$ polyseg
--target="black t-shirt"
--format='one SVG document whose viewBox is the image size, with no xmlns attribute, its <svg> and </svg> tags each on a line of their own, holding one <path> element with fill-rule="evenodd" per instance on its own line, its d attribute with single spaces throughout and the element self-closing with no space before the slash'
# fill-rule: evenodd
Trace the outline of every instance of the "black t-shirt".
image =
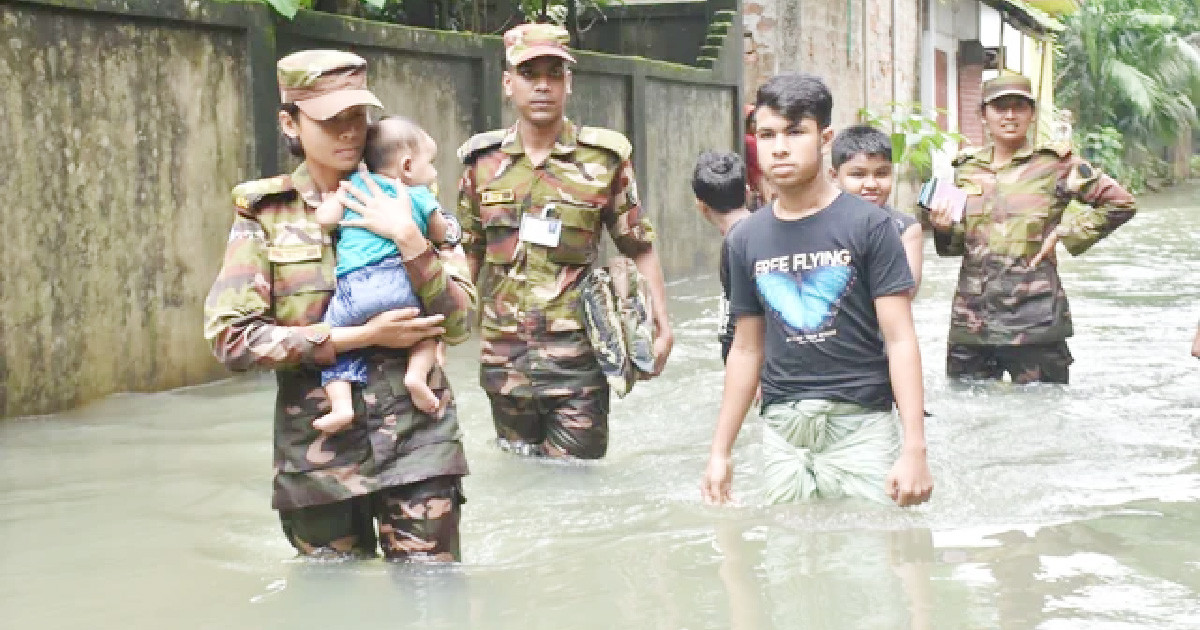
<svg viewBox="0 0 1200 630">
<path fill-rule="evenodd" d="M 889 206 L 883 206 L 883 208 L 891 216 L 896 227 L 901 235 L 910 227 L 919 222 L 913 215 L 895 210 Z"/>
<path fill-rule="evenodd" d="M 887 362 L 873 299 L 907 291 L 915 285 L 891 214 L 855 196 L 842 193 L 825 209 L 799 220 L 780 221 L 768 207 L 746 218 L 726 237 L 732 315 L 760 315 L 765 318 L 764 361 L 761 376 L 764 404 L 803 399 L 823 399 L 856 403 L 874 409 L 889 409 L 893 402 Z"/>
<path fill-rule="evenodd" d="M 735 329 L 735 322 L 733 314 L 730 308 L 730 295 L 728 271 L 728 247 L 727 238 L 722 240 L 719 263 L 719 278 L 722 290 L 718 311 L 718 326 L 717 337 L 721 347 L 721 354 L 723 362 L 727 357 L 733 340 Z M 733 224 L 727 234 L 732 232 L 733 228 L 740 224 L 742 219 Z"/>
</svg>

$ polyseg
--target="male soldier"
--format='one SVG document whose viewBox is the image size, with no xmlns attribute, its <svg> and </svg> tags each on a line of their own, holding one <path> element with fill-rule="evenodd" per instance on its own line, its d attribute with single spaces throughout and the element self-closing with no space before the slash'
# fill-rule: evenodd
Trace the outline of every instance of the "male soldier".
<svg viewBox="0 0 1200 630">
<path fill-rule="evenodd" d="M 503 76 L 503 88 L 518 117 L 512 128 L 475 135 L 458 150 L 466 168 L 460 184 L 458 211 L 463 228 L 462 244 L 482 292 L 481 384 L 489 396 L 500 448 L 524 454 L 591 459 L 604 457 L 608 439 L 609 388 L 582 326 L 579 287 L 597 258 L 602 225 L 606 226 L 620 254 L 631 257 L 650 288 L 656 332 L 653 375 L 660 372 L 673 344 L 662 272 L 653 244 L 654 231 L 641 209 L 630 158 L 631 147 L 625 136 L 612 130 L 577 126 L 563 117 L 564 106 L 571 87 L 567 30 L 551 24 L 523 24 L 504 34 L 507 66 Z"/>
<path fill-rule="evenodd" d="M 1007 371 L 1015 383 L 1045 382 L 1066 384 L 1071 357 L 1065 339 L 1073 334 L 1068 304 L 1057 270 L 1054 247 L 1060 240 L 1071 254 L 1079 255 L 1131 218 L 1135 212 L 1134 198 L 1116 182 L 1073 153 L 1069 144 L 1036 145 L 1027 138 L 1036 116 L 1030 81 L 1021 75 L 1005 74 L 984 83 L 981 114 L 992 143 L 981 149 L 966 150 L 954 159 L 955 183 L 969 195 L 962 220 L 954 221 L 949 202 L 928 209 L 939 256 L 964 256 L 953 302 L 948 343 L 947 372 L 951 377 L 998 379 Z"/>
</svg>

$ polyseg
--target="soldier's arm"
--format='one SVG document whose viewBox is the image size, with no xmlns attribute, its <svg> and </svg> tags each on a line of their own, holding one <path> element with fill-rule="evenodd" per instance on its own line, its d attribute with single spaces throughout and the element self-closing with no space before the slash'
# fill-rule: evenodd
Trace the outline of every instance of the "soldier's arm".
<svg viewBox="0 0 1200 630">
<path fill-rule="evenodd" d="M 460 178 L 456 215 L 462 229 L 461 244 L 467 261 L 469 277 L 474 281 L 478 282 L 478 275 L 483 262 L 486 245 L 485 235 L 481 222 L 474 178 L 474 165 L 469 163 L 464 170 L 464 175 Z"/>
<path fill-rule="evenodd" d="M 1064 210 L 1062 218 L 1055 231 L 1060 241 L 1072 255 L 1079 255 L 1130 219 L 1137 212 L 1134 198 L 1112 178 L 1093 168 L 1088 162 L 1072 155 L 1058 182 L 1059 194 L 1071 199 Z"/>
<path fill-rule="evenodd" d="M 241 371 L 253 368 L 271 368 L 302 363 L 326 365 L 335 361 L 335 349 L 330 337 L 330 327 L 324 323 L 295 327 L 280 326 L 275 324 L 270 313 L 272 284 L 270 264 L 267 259 L 265 234 L 260 222 L 239 213 L 232 226 L 222 268 L 206 299 L 204 309 L 204 336 L 211 342 L 215 357 L 233 371 Z"/>
<path fill-rule="evenodd" d="M 660 373 L 673 347 L 673 333 L 669 319 L 664 277 L 660 261 L 654 246 L 655 233 L 638 199 L 636 182 L 631 161 L 627 158 L 622 160 L 610 191 L 610 202 L 606 209 L 605 220 L 614 243 L 621 253 L 633 260 L 639 272 L 646 281 L 651 300 L 655 325 L 655 374 Z"/>
<path fill-rule="evenodd" d="M 470 333 L 470 324 L 474 319 L 474 314 L 478 304 L 478 296 L 473 282 L 467 275 L 466 261 L 454 250 L 440 252 L 430 245 L 418 256 L 404 259 L 405 268 L 422 304 L 430 315 L 444 315 L 441 325 L 445 330 L 442 337 L 448 344 L 456 344 L 466 340 Z"/>
</svg>

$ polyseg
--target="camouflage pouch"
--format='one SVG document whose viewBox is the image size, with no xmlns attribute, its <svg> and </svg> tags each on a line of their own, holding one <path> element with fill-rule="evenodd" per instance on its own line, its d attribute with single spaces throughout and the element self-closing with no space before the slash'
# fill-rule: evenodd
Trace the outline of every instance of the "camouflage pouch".
<svg viewBox="0 0 1200 630">
<path fill-rule="evenodd" d="M 646 283 L 631 260 L 617 256 L 606 267 L 594 267 L 584 280 L 581 290 L 581 298 L 585 328 L 599 363 L 613 392 L 619 397 L 624 397 L 639 379 L 648 377 L 654 366 L 652 309 Z"/>
</svg>

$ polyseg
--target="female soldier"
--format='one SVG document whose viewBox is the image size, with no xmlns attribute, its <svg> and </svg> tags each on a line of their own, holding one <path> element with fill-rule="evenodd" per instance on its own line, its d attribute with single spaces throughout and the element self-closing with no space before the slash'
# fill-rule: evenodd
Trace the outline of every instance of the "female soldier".
<svg viewBox="0 0 1200 630">
<path fill-rule="evenodd" d="M 435 414 L 426 414 L 416 409 L 403 385 L 407 348 L 420 339 L 440 334 L 451 344 L 465 340 L 477 294 L 456 259 L 441 257 L 413 224 L 407 195 L 389 197 L 376 190 L 350 198 L 340 183 L 359 166 L 367 127 L 367 106 L 381 106 L 366 86 L 366 60 L 349 52 L 312 50 L 294 53 L 277 62 L 282 105 L 278 118 L 290 149 L 305 160 L 292 174 L 240 184 L 232 191 L 236 213 L 222 268 L 205 302 L 205 332 L 218 359 L 235 372 L 255 368 L 275 369 L 278 385 L 274 425 L 274 508 L 278 510 L 285 535 L 300 554 L 316 556 L 373 556 L 377 543 L 389 559 L 446 561 L 459 559 L 460 478 L 467 470 L 452 394 L 439 367 L 431 374 L 430 385 L 441 401 Z M 315 206 L 332 193 L 363 216 L 355 223 L 396 242 L 405 268 L 430 316 L 417 318 L 414 309 L 388 312 L 361 326 L 332 328 L 320 322 L 334 287 L 334 250 L 315 220 Z M 368 382 L 355 392 L 356 421 L 338 433 L 320 433 L 311 423 L 330 408 L 319 379 L 319 368 L 333 363 L 336 354 L 364 348 L 369 367 Z"/>
<path fill-rule="evenodd" d="M 1068 383 L 1072 358 L 1065 340 L 1073 334 L 1071 314 L 1058 272 L 1055 246 L 1060 240 L 1071 254 L 1079 255 L 1130 219 L 1136 211 L 1134 198 L 1116 182 L 1073 153 L 1069 144 L 1037 145 L 1028 135 L 1036 120 L 1036 104 L 1029 79 L 1017 74 L 1003 74 L 984 83 L 981 114 L 992 143 L 981 149 L 969 149 L 954 159 L 956 185 L 968 194 L 964 217 L 955 221 L 949 203 L 937 203 L 928 211 L 938 255 L 964 257 L 952 306 L 946 369 L 951 378 L 1001 379 L 1006 371 L 1014 383 Z"/>
</svg>

